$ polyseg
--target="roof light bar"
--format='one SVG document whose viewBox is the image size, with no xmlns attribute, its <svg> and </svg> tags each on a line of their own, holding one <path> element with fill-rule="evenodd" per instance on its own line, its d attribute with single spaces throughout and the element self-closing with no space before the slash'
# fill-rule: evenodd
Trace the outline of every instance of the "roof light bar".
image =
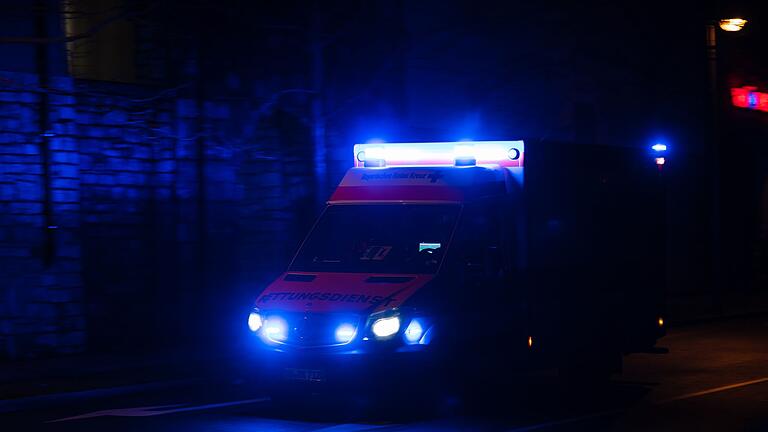
<svg viewBox="0 0 768 432">
<path fill-rule="evenodd" d="M 355 167 L 414 166 L 459 166 L 496 165 L 504 167 L 522 167 L 524 158 L 524 141 L 483 141 L 471 142 L 463 141 L 459 142 L 394 143 L 380 143 L 358 144 L 354 145 Z"/>
</svg>

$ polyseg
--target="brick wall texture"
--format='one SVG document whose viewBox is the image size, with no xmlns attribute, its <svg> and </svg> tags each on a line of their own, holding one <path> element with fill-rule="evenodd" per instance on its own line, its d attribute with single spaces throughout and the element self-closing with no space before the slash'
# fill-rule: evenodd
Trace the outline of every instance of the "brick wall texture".
<svg viewBox="0 0 768 432">
<path fill-rule="evenodd" d="M 301 116 L 281 111 L 264 116 L 263 109 L 251 102 L 203 100 L 141 88 L 115 85 L 109 88 L 62 78 L 52 78 L 43 90 L 36 75 L 0 72 L 0 358 L 17 358 L 78 352 L 97 346 L 108 346 L 118 333 L 128 343 L 140 343 L 161 327 L 171 336 L 184 326 L 167 317 L 179 310 L 199 310 L 201 302 L 214 306 L 247 299 L 262 281 L 283 268 L 315 213 L 310 134 Z M 131 327 L 135 338 L 120 333 Z"/>
</svg>

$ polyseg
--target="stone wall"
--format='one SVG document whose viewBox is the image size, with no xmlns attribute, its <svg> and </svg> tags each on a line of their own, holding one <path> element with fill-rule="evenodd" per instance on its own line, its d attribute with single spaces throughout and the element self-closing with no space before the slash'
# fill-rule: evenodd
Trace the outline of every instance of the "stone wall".
<svg viewBox="0 0 768 432">
<path fill-rule="evenodd" d="M 73 352 L 114 345 L 115 336 L 135 346 L 173 339 L 186 328 L 178 319 L 178 310 L 212 315 L 248 300 L 263 281 L 283 268 L 315 211 L 309 133 L 300 115 L 279 110 L 265 114 L 257 102 L 200 100 L 177 93 L 137 87 L 79 82 L 64 78 L 52 78 L 47 89 L 40 88 L 36 75 L 0 72 L 0 359 Z"/>
<path fill-rule="evenodd" d="M 0 92 L 0 357 L 20 357 L 39 352 L 72 352 L 82 350 L 86 339 L 83 296 L 81 245 L 80 241 L 81 219 L 79 160 L 76 146 L 68 134 L 53 137 L 53 131 L 40 131 L 40 118 L 43 100 L 35 75 L 2 73 Z M 58 91 L 49 95 L 50 111 L 60 116 L 55 125 L 62 131 L 67 130 L 73 110 L 71 97 L 61 96 L 72 91 L 72 82 L 65 80 L 55 80 L 51 83 Z M 49 171 L 47 204 L 43 141 L 48 148 Z M 45 216 L 47 206 L 56 217 L 51 220 Z"/>
</svg>

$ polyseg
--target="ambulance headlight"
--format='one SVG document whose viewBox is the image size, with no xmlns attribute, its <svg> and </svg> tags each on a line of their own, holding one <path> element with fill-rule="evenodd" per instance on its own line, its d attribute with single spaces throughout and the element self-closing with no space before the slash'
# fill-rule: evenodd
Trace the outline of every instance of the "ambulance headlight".
<svg viewBox="0 0 768 432">
<path fill-rule="evenodd" d="M 380 318 L 373 322 L 371 329 L 374 335 L 378 338 L 386 338 L 395 335 L 399 331 L 400 327 L 400 316 L 391 316 L 389 317 Z"/>
<path fill-rule="evenodd" d="M 253 332 L 257 332 L 262 326 L 262 317 L 258 312 L 254 310 L 249 314 L 248 319 L 248 325 L 249 329 Z"/>
</svg>

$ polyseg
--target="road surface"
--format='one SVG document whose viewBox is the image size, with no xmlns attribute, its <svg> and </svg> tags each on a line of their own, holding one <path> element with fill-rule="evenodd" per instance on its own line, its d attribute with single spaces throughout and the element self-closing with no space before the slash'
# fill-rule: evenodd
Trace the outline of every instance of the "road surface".
<svg viewBox="0 0 768 432">
<path fill-rule="evenodd" d="M 661 344 L 671 351 L 666 355 L 643 354 L 626 357 L 624 374 L 616 376 L 606 388 L 575 388 L 564 391 L 545 379 L 523 390 L 523 398 L 513 389 L 485 396 L 494 401 L 483 410 L 469 410 L 448 404 L 438 413 L 399 415 L 397 407 L 360 409 L 354 406 L 327 408 L 297 406 L 288 408 L 275 405 L 253 382 L 232 375 L 188 381 L 159 383 L 131 388 L 55 395 L 12 402 L 0 402 L 0 430 L 5 431 L 250 431 L 391 431 L 464 430 L 537 431 L 613 430 L 628 431 L 662 430 L 675 431 L 768 431 L 768 316 L 699 324 L 673 329 Z"/>
</svg>

